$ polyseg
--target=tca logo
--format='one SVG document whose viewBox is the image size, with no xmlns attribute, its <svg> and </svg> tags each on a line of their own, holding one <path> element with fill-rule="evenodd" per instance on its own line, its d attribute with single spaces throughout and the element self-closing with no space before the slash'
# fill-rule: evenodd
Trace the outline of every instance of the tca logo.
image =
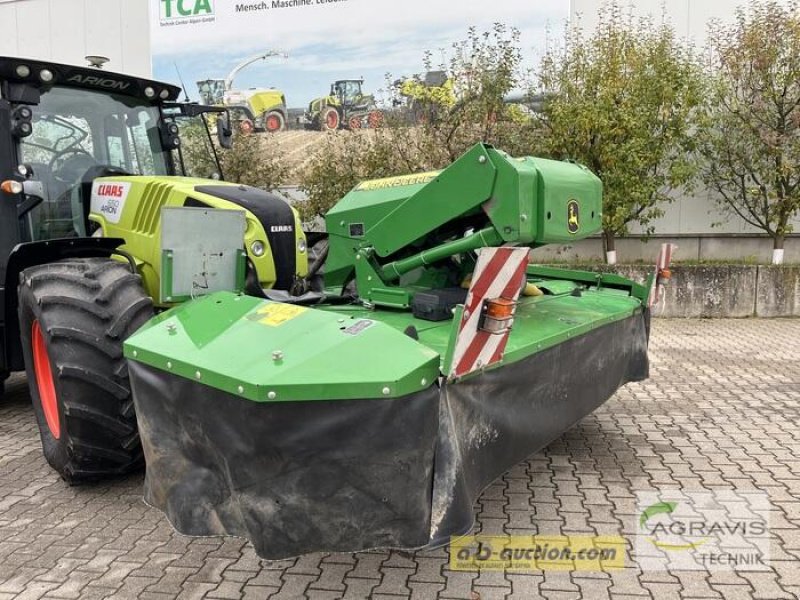
<svg viewBox="0 0 800 600">
<path fill-rule="evenodd" d="M 160 0 L 160 11 L 162 20 L 213 15 L 214 13 L 213 0 Z"/>
</svg>

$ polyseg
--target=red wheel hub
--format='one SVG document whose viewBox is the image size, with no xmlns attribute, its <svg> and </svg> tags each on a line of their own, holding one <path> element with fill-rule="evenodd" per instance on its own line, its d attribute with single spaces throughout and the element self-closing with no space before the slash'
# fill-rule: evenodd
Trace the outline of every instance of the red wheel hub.
<svg viewBox="0 0 800 600">
<path fill-rule="evenodd" d="M 55 439 L 60 439 L 60 421 L 57 398 L 47 346 L 38 320 L 34 320 L 32 327 L 32 342 L 33 364 L 40 401 L 48 428 Z"/>
<path fill-rule="evenodd" d="M 329 111 L 326 118 L 326 124 L 329 129 L 338 129 L 339 118 L 338 114 L 334 111 Z"/>
<path fill-rule="evenodd" d="M 361 129 L 362 125 L 362 120 L 358 117 L 352 117 L 349 122 L 350 129 Z"/>
<path fill-rule="evenodd" d="M 267 118 L 266 126 L 268 131 L 273 132 L 278 131 L 281 125 L 280 120 L 277 116 L 272 115 Z"/>
</svg>

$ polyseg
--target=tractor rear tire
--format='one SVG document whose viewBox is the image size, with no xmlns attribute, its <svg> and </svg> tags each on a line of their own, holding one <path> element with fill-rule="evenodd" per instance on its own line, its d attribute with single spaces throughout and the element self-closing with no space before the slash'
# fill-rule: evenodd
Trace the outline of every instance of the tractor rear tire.
<svg viewBox="0 0 800 600">
<path fill-rule="evenodd" d="M 264 127 L 266 131 L 270 133 L 282 131 L 286 128 L 286 122 L 282 113 L 277 111 L 269 111 L 264 118 Z"/>
<path fill-rule="evenodd" d="M 367 122 L 370 129 L 374 129 L 379 128 L 383 125 L 384 120 L 384 116 L 382 112 L 378 110 L 373 110 L 368 114 L 367 118 Z"/>
<path fill-rule="evenodd" d="M 333 131 L 338 130 L 341 123 L 341 117 L 337 109 L 332 106 L 326 106 L 321 112 L 319 118 L 320 129 L 323 131 Z"/>
<path fill-rule="evenodd" d="M 124 474 L 141 468 L 144 463 L 122 343 L 154 315 L 152 300 L 145 293 L 139 275 L 133 274 L 127 264 L 104 258 L 68 259 L 30 268 L 23 272 L 18 290 L 21 336 L 29 387 L 46 460 L 70 485 Z"/>
</svg>

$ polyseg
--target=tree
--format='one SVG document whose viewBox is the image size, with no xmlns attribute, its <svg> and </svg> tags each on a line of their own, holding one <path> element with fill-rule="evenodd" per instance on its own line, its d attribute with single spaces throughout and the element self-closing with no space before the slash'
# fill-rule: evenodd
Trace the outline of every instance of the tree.
<svg viewBox="0 0 800 600">
<path fill-rule="evenodd" d="M 782 263 L 785 236 L 792 231 L 790 221 L 800 210 L 800 6 L 793 0 L 785 4 L 770 1 L 753 3 L 747 10 L 739 8 L 734 24 L 726 26 L 715 22 L 710 28 L 710 66 L 714 79 L 705 115 L 707 123 L 698 148 L 704 158 L 702 176 L 705 184 L 717 194 L 723 209 L 740 217 L 746 222 L 770 235 L 773 240 L 773 264 Z"/>
<path fill-rule="evenodd" d="M 229 149 L 221 148 L 210 139 L 205 125 L 197 120 L 180 123 L 183 160 L 188 175 L 207 178 L 218 170 L 214 155 L 215 151 L 224 175 L 227 180 L 268 190 L 272 190 L 288 181 L 290 176 L 290 169 L 286 162 L 284 149 L 273 137 L 261 134 L 243 134 L 235 129 L 233 146 Z"/>
<path fill-rule="evenodd" d="M 671 26 L 665 22 L 657 26 L 651 19 L 637 19 L 625 13 L 617 2 L 601 7 L 599 24 L 592 34 L 586 35 L 577 23 L 568 29 L 565 47 L 552 49 L 544 55 L 537 79 L 545 98 L 539 116 L 544 129 L 543 144 L 547 153 L 555 158 L 576 160 L 586 165 L 602 179 L 604 186 L 603 236 L 608 262 L 616 262 L 615 238 L 627 234 L 630 223 L 639 223 L 649 235 L 653 231 L 652 220 L 663 215 L 662 204 L 671 201 L 670 191 L 690 185 L 697 170 L 688 152 L 693 148 L 694 115 L 702 97 L 702 76 L 689 47 L 678 42 Z"/>
</svg>

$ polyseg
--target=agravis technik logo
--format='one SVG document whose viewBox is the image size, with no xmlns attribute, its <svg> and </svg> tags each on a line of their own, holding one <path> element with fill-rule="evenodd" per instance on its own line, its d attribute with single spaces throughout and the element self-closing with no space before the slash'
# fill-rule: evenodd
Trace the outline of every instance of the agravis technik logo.
<svg viewBox="0 0 800 600">
<path fill-rule="evenodd" d="M 769 553 L 769 519 L 770 503 L 768 495 L 762 492 L 730 490 L 693 492 L 675 490 L 660 492 L 637 492 L 638 510 L 634 559 L 643 570 L 721 570 L 754 571 L 768 569 Z"/>
</svg>

